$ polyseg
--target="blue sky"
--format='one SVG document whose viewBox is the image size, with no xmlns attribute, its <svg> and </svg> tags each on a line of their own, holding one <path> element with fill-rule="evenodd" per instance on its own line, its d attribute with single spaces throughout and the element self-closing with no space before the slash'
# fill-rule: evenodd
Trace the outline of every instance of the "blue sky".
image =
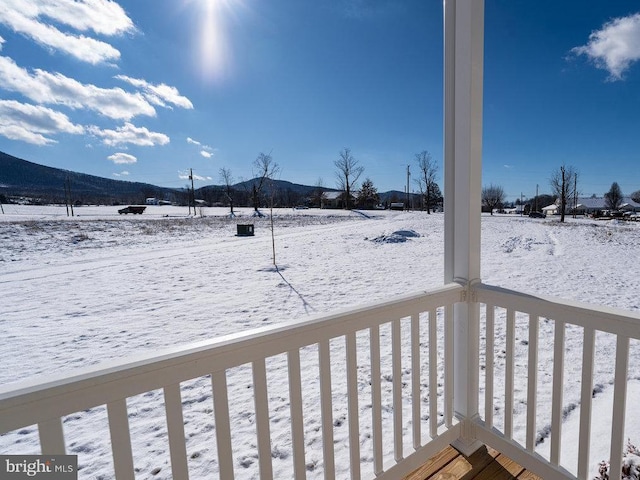
<svg viewBox="0 0 640 480">
<path fill-rule="evenodd" d="M 37 163 L 108 177 L 175 187 L 185 186 L 187 169 L 193 168 L 197 186 L 220 183 L 219 168 L 228 167 L 237 181 L 252 178 L 252 163 L 260 152 L 270 153 L 281 168 L 280 179 L 336 187 L 334 163 L 341 149 L 348 146 L 380 191 L 405 188 L 407 163 L 416 171 L 414 154 L 427 149 L 440 164 L 438 179 L 442 187 L 442 2 L 433 0 L 295 0 L 3 0 L 0 6 L 0 150 Z M 616 180 L 627 195 L 640 187 L 640 3 L 626 1 L 486 0 L 483 183 L 503 185 L 509 200 L 535 195 L 536 186 L 548 194 L 550 174 L 564 162 L 580 171 L 579 190 L 586 195 L 603 195 Z"/>
</svg>

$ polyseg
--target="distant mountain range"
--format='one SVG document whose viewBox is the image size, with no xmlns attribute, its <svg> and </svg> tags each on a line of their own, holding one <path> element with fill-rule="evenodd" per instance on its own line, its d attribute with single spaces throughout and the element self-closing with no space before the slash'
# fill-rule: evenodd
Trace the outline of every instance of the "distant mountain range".
<svg viewBox="0 0 640 480">
<path fill-rule="evenodd" d="M 6 197 L 16 199 L 23 198 L 38 203 L 65 203 L 65 182 L 69 182 L 72 198 L 82 203 L 139 203 L 148 197 L 171 195 L 176 190 L 137 182 L 120 181 L 41 165 L 31 162 L 0 152 L 0 193 Z"/>
<path fill-rule="evenodd" d="M 187 204 L 189 194 L 183 189 L 161 187 L 150 184 L 105 178 L 41 165 L 0 152 L 0 201 L 16 201 L 28 203 L 65 203 L 65 182 L 70 186 L 72 202 L 80 204 L 139 204 L 152 197 L 178 204 Z M 290 206 L 304 203 L 306 198 L 316 193 L 319 187 L 297 184 L 282 180 L 274 180 L 279 204 Z M 210 204 L 226 203 L 223 185 L 209 185 L 195 190 L 196 198 L 203 198 Z M 233 202 L 237 205 L 245 204 L 255 178 L 231 186 L 237 195 Z M 381 202 L 404 198 L 405 193 L 397 191 L 380 193 Z M 339 191 L 332 188 L 323 188 L 323 191 Z"/>
</svg>

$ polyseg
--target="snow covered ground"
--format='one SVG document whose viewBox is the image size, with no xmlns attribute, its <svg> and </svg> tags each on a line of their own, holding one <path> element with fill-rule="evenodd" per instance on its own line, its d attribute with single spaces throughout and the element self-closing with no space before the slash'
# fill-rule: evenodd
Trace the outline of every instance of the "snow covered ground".
<svg viewBox="0 0 640 480">
<path fill-rule="evenodd" d="M 236 219 L 225 218 L 226 209 L 201 209 L 196 218 L 187 217 L 186 208 L 149 206 L 143 215 L 118 216 L 116 207 L 78 207 L 74 218 L 67 217 L 63 207 L 32 207 L 8 205 L 0 219 L 0 325 L 2 329 L 0 383 L 6 385 L 38 375 L 44 377 L 114 359 L 197 341 L 252 328 L 297 319 L 443 285 L 443 215 L 418 212 L 356 212 L 282 209 L 274 211 L 276 260 L 280 272 L 273 268 L 269 218 L 252 218 L 250 209 L 239 209 Z M 547 294 L 635 311 L 640 311 L 640 224 L 611 221 L 572 220 L 562 225 L 554 219 L 536 220 L 514 216 L 482 216 L 482 281 L 522 291 Z M 165 429 L 152 406 L 163 403 L 160 391 L 129 400 L 135 464 L 141 478 L 170 478 Z M 212 428 L 210 383 L 200 379 L 182 386 L 192 478 L 203 478 L 215 469 L 215 434 Z M 110 458 L 105 440 L 106 415 L 102 407 L 64 419 L 69 452 L 79 454 L 80 478 L 109 478 Z M 251 392 L 237 395 L 231 409 L 238 478 L 257 477 L 257 461 L 250 453 L 255 433 Z M 291 478 L 291 448 L 287 442 L 288 392 L 280 379 L 269 377 L 275 477 Z M 567 447 L 561 457 L 571 471 L 578 452 L 571 453 L 571 423 L 578 419 L 580 386 L 581 332 L 567 332 L 565 398 Z M 594 383 L 599 407 L 594 407 L 594 437 L 609 428 L 610 418 L 603 414 L 612 391 L 614 338 L 599 333 Z M 634 396 L 640 391 L 640 344 L 631 344 L 629 411 L 631 440 L 637 442 L 640 422 L 633 413 Z M 0 437 L 1 453 L 37 453 L 37 429 L 29 428 Z M 308 478 L 322 475 L 319 425 L 306 425 Z M 337 462 L 341 478 L 348 475 L 348 462 L 341 445 L 348 444 L 347 426 L 338 404 L 334 411 Z M 526 397 L 526 363 L 517 363 L 515 438 L 524 440 L 524 405 L 517 401 Z M 546 439 L 550 406 L 550 385 L 540 378 L 538 422 L 540 440 Z M 592 452 L 593 473 L 608 453 L 595 437 Z M 235 237 L 236 223 L 255 223 L 256 237 Z M 518 321 L 517 352 L 526 358 L 526 329 Z M 251 370 L 242 366 L 228 388 L 241 389 Z M 540 372 L 551 372 L 551 352 L 540 352 Z M 502 384 L 496 383 L 496 424 L 500 426 Z M 317 350 L 310 349 L 302 358 L 303 368 L 317 360 Z M 371 460 L 366 429 L 361 447 L 364 462 Z M 540 335 L 553 335 L 553 323 L 541 321 Z M 504 336 L 504 323 L 498 315 L 495 331 Z M 363 416 L 369 415 L 365 393 L 360 400 Z M 496 373 L 500 373 L 500 343 L 498 339 Z M 318 380 L 310 374 L 302 381 L 312 386 Z M 333 389 L 339 393 L 345 386 L 337 383 Z M 311 400 L 304 409 L 318 409 Z M 283 359 L 273 359 L 272 371 Z M 548 441 L 538 446 L 543 455 Z"/>
</svg>

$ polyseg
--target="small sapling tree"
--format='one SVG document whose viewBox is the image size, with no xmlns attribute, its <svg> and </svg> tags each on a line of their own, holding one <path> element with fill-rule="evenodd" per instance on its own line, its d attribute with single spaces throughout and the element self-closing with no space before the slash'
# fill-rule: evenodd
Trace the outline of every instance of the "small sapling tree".
<svg viewBox="0 0 640 480">
<path fill-rule="evenodd" d="M 233 177 L 230 169 L 224 167 L 219 170 L 219 175 L 225 186 L 225 194 L 229 203 L 230 207 L 230 217 L 235 217 L 234 210 L 233 187 L 232 189 Z"/>
</svg>

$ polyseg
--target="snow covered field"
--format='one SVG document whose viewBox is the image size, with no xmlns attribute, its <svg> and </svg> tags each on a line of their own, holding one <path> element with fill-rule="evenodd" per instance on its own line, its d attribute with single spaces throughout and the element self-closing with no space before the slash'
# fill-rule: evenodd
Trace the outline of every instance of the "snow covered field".
<svg viewBox="0 0 640 480">
<path fill-rule="evenodd" d="M 443 283 L 443 215 L 418 212 L 350 212 L 326 210 L 274 210 L 277 271 L 273 268 L 269 218 L 253 218 L 249 209 L 239 209 L 237 219 L 225 218 L 225 209 L 203 209 L 195 219 L 186 217 L 186 208 L 149 206 L 143 215 L 118 216 L 116 207 L 78 207 L 74 218 L 66 217 L 64 207 L 8 206 L 0 217 L 0 325 L 2 329 L 0 383 L 5 385 L 38 375 L 45 377 L 89 365 L 285 321 L 290 321 L 439 286 Z M 482 216 L 482 281 L 525 292 L 547 294 L 639 312 L 640 308 L 640 224 L 611 221 L 571 220 L 563 226 L 554 219 L 536 220 L 514 216 Z M 170 478 L 164 421 L 151 407 L 162 404 L 162 392 L 153 392 L 129 401 L 135 464 L 141 478 Z M 212 430 L 210 385 L 201 379 L 182 387 L 192 478 L 203 478 L 215 469 L 215 435 Z M 104 439 L 107 433 L 105 408 L 96 408 L 64 420 L 69 453 L 77 453 L 82 467 L 79 478 L 109 478 L 111 460 Z M 270 377 L 269 389 L 275 478 L 291 478 L 291 453 L 286 431 L 288 414 L 286 385 Z M 250 453 L 253 444 L 252 399 L 249 391 L 235 398 L 232 421 L 238 478 L 257 477 L 257 463 Z M 615 339 L 600 333 L 596 340 L 597 355 L 594 383 L 598 392 L 593 436 L 608 428 L 607 401 L 611 391 Z M 582 353 L 581 332 L 567 333 L 565 407 L 568 433 L 579 412 L 580 376 L 571 369 L 579 369 Z M 640 394 L 640 345 L 632 340 L 629 396 L 630 440 L 638 442 L 639 421 L 634 415 L 634 396 Z M 37 453 L 37 429 L 29 428 L 0 437 L 0 453 Z M 309 478 L 322 477 L 319 425 L 307 425 L 307 460 Z M 348 476 L 348 458 L 339 445 L 348 443 L 347 426 L 337 405 L 334 413 L 338 474 Z M 544 440 L 550 409 L 550 386 L 540 379 L 539 439 Z M 516 365 L 516 400 L 526 397 L 526 363 Z M 577 443 L 568 441 L 562 457 L 570 471 L 577 456 Z M 255 223 L 256 237 L 235 237 L 236 223 Z M 594 437 L 593 471 L 608 452 Z M 551 372 L 551 352 L 540 352 L 540 372 Z M 241 388 L 250 371 L 240 369 L 229 389 Z M 526 354 L 526 330 L 517 330 L 518 352 Z M 365 429 L 361 448 L 364 462 L 371 458 Z M 524 439 L 523 419 L 516 419 L 514 437 Z M 553 335 L 553 325 L 541 321 L 540 335 Z M 317 361 L 317 350 L 310 349 L 302 364 Z M 400 230 L 418 232 L 415 237 L 389 235 Z M 497 316 L 496 334 L 504 334 L 504 325 Z M 497 399 L 505 389 L 497 382 L 495 389 Z M 516 401 L 516 414 L 525 411 Z M 496 411 L 496 424 L 500 426 L 500 411 Z M 318 408 L 311 401 L 304 408 Z M 302 379 L 311 385 L 318 379 Z M 548 441 L 538 447 L 544 453 Z"/>
</svg>

